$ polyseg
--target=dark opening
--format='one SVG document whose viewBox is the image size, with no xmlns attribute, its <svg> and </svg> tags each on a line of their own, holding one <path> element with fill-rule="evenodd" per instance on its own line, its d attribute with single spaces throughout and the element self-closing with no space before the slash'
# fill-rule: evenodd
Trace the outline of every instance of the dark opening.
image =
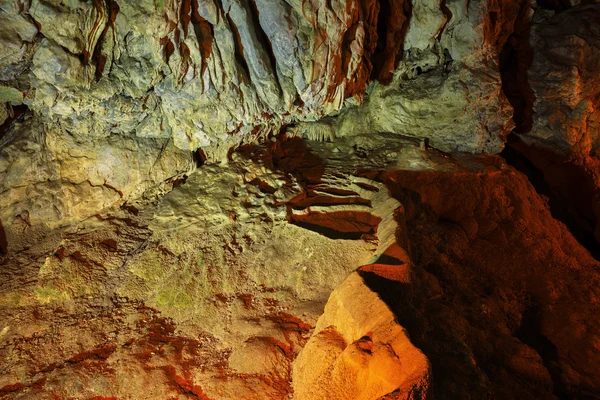
<svg viewBox="0 0 600 400">
<path fill-rule="evenodd" d="M 594 258 L 600 261 L 600 247 L 594 236 L 593 232 L 583 227 L 581 223 L 582 220 L 587 220 L 589 226 L 595 226 L 595 221 L 591 221 L 581 214 L 576 217 L 570 212 L 568 204 L 556 195 L 544 177 L 544 173 L 540 170 L 525 156 L 516 150 L 511 144 L 517 140 L 513 135 L 510 135 L 507 144 L 500 155 L 504 158 L 509 165 L 526 175 L 536 192 L 547 197 L 551 215 L 556 219 L 565 224 L 577 241 L 587 249 Z"/>
</svg>

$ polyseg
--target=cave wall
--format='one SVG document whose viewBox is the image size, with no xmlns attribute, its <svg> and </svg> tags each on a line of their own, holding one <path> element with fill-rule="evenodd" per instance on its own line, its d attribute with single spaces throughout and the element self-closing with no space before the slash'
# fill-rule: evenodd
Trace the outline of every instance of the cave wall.
<svg viewBox="0 0 600 400">
<path fill-rule="evenodd" d="M 0 0 L 0 320 L 0 357 L 7 365 L 0 375 L 0 396 L 134 397 L 149 386 L 156 398 L 285 398 L 293 393 L 300 398 L 430 399 L 435 398 L 593 398 L 598 395 L 598 263 L 588 251 L 600 242 L 599 80 L 600 4 L 593 1 L 401 0 L 148 0 L 132 2 L 109 0 Z M 531 181 L 496 156 L 506 144 L 519 158 Z"/>
<path fill-rule="evenodd" d="M 498 55 L 511 32 L 523 3 L 501 4 L 495 1 L 464 2 L 314 1 L 150 1 L 120 4 L 116 1 L 69 2 L 4 0 L 0 5 L 2 25 L 0 72 L 2 133 L 2 222 L 9 227 L 19 215 L 54 226 L 89 216 L 102 209 L 138 197 L 145 190 L 164 187 L 194 170 L 199 159 L 223 160 L 231 147 L 260 140 L 286 129 L 292 134 L 319 139 L 369 132 L 387 131 L 427 139 L 436 147 L 447 151 L 498 152 L 512 127 L 511 108 L 501 90 Z M 135 169 L 137 177 L 121 174 Z"/>
<path fill-rule="evenodd" d="M 317 120 L 364 101 L 365 93 L 374 92 L 368 117 L 376 126 L 371 129 L 387 130 L 419 137 L 431 137 L 440 147 L 474 152 L 496 151 L 511 128 L 511 111 L 500 89 L 498 55 L 513 28 L 522 3 L 502 4 L 496 1 L 456 2 L 422 1 L 418 2 L 358 1 L 224 1 L 187 1 L 122 3 L 115 2 L 5 1 L 2 7 L 5 27 L 2 44 L 7 56 L 2 58 L 3 103 L 26 104 L 35 115 L 81 140 L 102 140 L 112 134 L 129 134 L 139 138 L 172 138 L 176 147 L 188 150 L 207 148 L 209 153 L 226 151 L 230 146 L 271 134 L 291 123 Z M 391 86 L 379 85 L 366 90 L 373 77 Z"/>
</svg>

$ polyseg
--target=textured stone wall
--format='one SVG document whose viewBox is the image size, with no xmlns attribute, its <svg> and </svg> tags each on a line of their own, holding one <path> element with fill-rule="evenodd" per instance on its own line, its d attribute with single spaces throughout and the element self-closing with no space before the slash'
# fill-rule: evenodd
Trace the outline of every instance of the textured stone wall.
<svg viewBox="0 0 600 400">
<path fill-rule="evenodd" d="M 564 398 L 600 397 L 599 266 L 591 252 L 600 240 L 600 4 L 593 1 L 557 0 L 0 0 L 0 367 L 0 398 L 123 398 L 276 399 L 297 399 Z M 548 188 L 542 197 L 533 173 L 530 182 L 498 157 L 507 140 Z M 567 209 L 594 244 L 585 249 L 557 218 L 556 204 Z"/>
<path fill-rule="evenodd" d="M 391 86 L 374 85 L 372 99 L 364 109 L 373 130 L 382 129 L 422 137 L 431 137 L 442 147 L 477 152 L 498 150 L 501 138 L 510 131 L 510 110 L 500 91 L 498 53 L 512 29 L 520 4 L 501 5 L 494 1 L 463 2 L 417 1 L 411 4 L 372 0 L 302 1 L 229 0 L 116 2 L 112 0 L 83 2 L 46 0 L 22 1 L 2 1 L 3 30 L 1 44 L 5 56 L 0 60 L 1 102 L 15 104 L 24 103 L 46 123 L 56 125 L 75 137 L 102 139 L 115 134 L 149 138 L 172 138 L 176 147 L 188 150 L 207 148 L 208 153 L 279 131 L 283 126 L 300 121 L 313 121 L 363 101 L 372 75 Z"/>
<path fill-rule="evenodd" d="M 512 109 L 501 90 L 498 56 L 518 17 L 520 3 L 505 5 L 492 0 L 474 2 L 321 0 L 225 0 L 121 1 L 1 0 L 0 5 L 0 120 L 2 124 L 0 196 L 4 204 L 0 218 L 9 227 L 21 213 L 53 226 L 93 215 L 98 211 L 140 196 L 144 191 L 164 187 L 195 170 L 195 159 L 224 160 L 230 148 L 275 136 L 282 131 L 319 140 L 365 133 L 390 132 L 429 140 L 432 146 L 447 151 L 498 152 L 512 127 Z M 199 148 L 203 154 L 191 154 Z"/>
</svg>

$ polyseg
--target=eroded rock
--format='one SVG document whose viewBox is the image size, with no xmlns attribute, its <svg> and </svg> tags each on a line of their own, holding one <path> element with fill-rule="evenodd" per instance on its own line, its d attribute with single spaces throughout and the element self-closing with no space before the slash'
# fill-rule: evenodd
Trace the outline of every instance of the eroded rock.
<svg viewBox="0 0 600 400">
<path fill-rule="evenodd" d="M 4 19 L 14 28 L 5 30 L 5 45 L 11 48 L 9 65 L 21 65 L 18 80 L 15 74 L 1 78 L 24 93 L 28 107 L 46 123 L 57 124 L 72 135 L 102 137 L 115 134 L 145 137 L 172 137 L 176 147 L 187 150 L 205 149 L 211 158 L 221 159 L 230 147 L 277 133 L 283 126 L 300 121 L 315 121 L 363 101 L 366 93 L 370 101 L 349 124 L 358 124 L 356 129 L 343 126 L 339 133 L 388 131 L 430 139 L 438 148 L 480 152 L 496 152 L 511 127 L 509 108 L 499 89 L 498 52 L 513 28 L 518 6 L 506 6 L 490 1 L 475 4 L 420 1 L 412 5 L 375 1 L 338 0 L 332 3 L 321 1 L 300 2 L 280 0 L 273 2 L 239 0 L 220 3 L 205 1 L 143 2 L 135 6 L 114 1 L 76 4 L 37 0 L 30 3 L 7 2 Z M 378 83 L 367 91 L 375 61 L 377 75 L 387 84 L 396 75 L 390 88 Z"/>
<path fill-rule="evenodd" d="M 116 135 L 99 141 L 92 138 L 80 139 L 67 135 L 60 129 L 43 125 L 38 118 L 30 118 L 21 123 L 17 123 L 2 138 L 0 169 L 1 201 L 3 205 L 0 216 L 5 229 L 19 235 L 21 220 L 25 220 L 27 225 L 37 227 L 44 226 L 49 229 L 70 224 L 95 215 L 105 209 L 119 205 L 129 200 L 139 197 L 146 191 L 155 190 L 159 193 L 168 190 L 178 180 L 195 169 L 196 164 L 191 153 L 182 151 L 174 147 L 171 139 L 145 139 Z"/>
<path fill-rule="evenodd" d="M 501 73 L 527 153 L 588 231 L 599 232 L 598 179 L 597 5 L 570 1 L 552 2 L 337 0 L 146 0 L 134 3 L 116 1 L 0 0 L 0 360 L 0 398 L 134 398 L 273 399 L 489 398 L 598 398 L 598 264 L 550 214 L 545 199 L 499 158 L 455 153 L 498 153 L 513 125 L 513 111 L 501 89 Z M 293 135 L 320 140 L 311 144 Z"/>
<path fill-rule="evenodd" d="M 600 4 L 590 4 L 552 15 L 546 15 L 540 10 L 532 22 L 530 41 L 533 52 L 533 59 L 531 67 L 528 71 L 528 79 L 536 98 L 534 105 L 534 122 L 532 130 L 528 135 L 536 138 L 549 147 L 569 153 L 573 152 L 583 155 L 588 155 L 600 147 L 600 105 L 599 101 L 600 89 L 597 60 L 600 56 L 600 32 L 598 28 L 600 20 Z"/>
<path fill-rule="evenodd" d="M 600 47 L 598 28 L 600 6 L 596 3 L 573 6 L 551 6 L 549 2 L 530 16 L 529 30 L 521 35 L 521 42 L 516 44 L 518 71 L 516 79 L 521 92 L 520 99 L 515 102 L 516 110 L 520 117 L 520 135 L 511 142 L 512 148 L 530 160 L 551 191 L 553 208 L 567 209 L 563 220 L 572 227 L 579 239 L 593 249 L 600 240 L 600 162 L 598 156 L 600 125 L 597 59 Z"/>
<path fill-rule="evenodd" d="M 399 399 L 426 399 L 429 381 L 429 364 L 425 355 L 412 344 L 406 332 L 397 322 L 395 317 L 383 301 L 368 288 L 358 273 L 352 273 L 331 295 L 310 339 L 294 363 L 293 381 L 295 398 L 299 400 L 318 399 L 325 397 L 331 399 L 348 399 L 375 400 L 392 393 Z"/>
</svg>

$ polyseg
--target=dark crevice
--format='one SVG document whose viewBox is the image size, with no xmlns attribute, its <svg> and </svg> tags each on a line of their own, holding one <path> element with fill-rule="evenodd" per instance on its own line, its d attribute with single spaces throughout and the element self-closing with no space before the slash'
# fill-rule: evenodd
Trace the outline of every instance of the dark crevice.
<svg viewBox="0 0 600 400">
<path fill-rule="evenodd" d="M 301 210 L 305 209 L 309 207 L 325 207 L 335 205 L 355 205 L 357 204 L 366 206 L 370 206 L 370 201 L 368 200 L 358 198 L 356 201 L 313 201 L 315 202 L 308 201 L 292 205 L 292 208 L 296 210 Z M 342 199 L 335 199 L 338 200 L 344 200 Z"/>
<path fill-rule="evenodd" d="M 534 304 L 529 304 L 523 313 L 521 323 L 515 334 L 520 341 L 533 349 L 539 354 L 545 367 L 551 375 L 554 384 L 553 393 L 559 400 L 566 400 L 572 398 L 569 394 L 567 388 L 561 383 L 560 372 L 556 367 L 556 363 L 558 360 L 558 351 L 556 346 L 541 333 L 540 324 L 540 311 L 538 306 Z"/>
<path fill-rule="evenodd" d="M 104 28 L 94 47 L 91 57 L 96 66 L 95 77 L 97 83 L 101 78 L 107 61 L 107 57 L 102 52 L 104 41 L 109 28 L 115 29 L 115 25 L 116 18 L 120 10 L 120 8 L 116 1 L 112 0 L 106 0 L 105 4 L 103 5 L 99 3 L 98 7 L 105 7 L 108 14 L 108 20 L 104 27 Z M 85 63 L 87 64 L 87 59 Z"/>
<path fill-rule="evenodd" d="M 194 152 L 193 153 L 193 159 L 197 168 L 199 168 L 205 164 L 207 159 L 205 154 L 203 150 L 199 149 Z"/>
<path fill-rule="evenodd" d="M 163 58 L 168 65 L 170 58 L 173 53 L 175 49 L 175 47 L 172 41 L 166 36 L 161 39 L 161 43 L 163 46 Z"/>
<path fill-rule="evenodd" d="M 490 23 L 492 26 L 492 30 L 495 31 L 495 28 L 498 22 L 498 12 L 494 11 L 491 11 L 489 14 Z"/>
<path fill-rule="evenodd" d="M 359 182 L 353 182 L 353 184 L 354 184 L 365 190 L 372 192 L 379 192 L 379 189 L 375 186 L 363 182 Z"/>
<path fill-rule="evenodd" d="M 260 179 L 261 178 L 254 178 L 253 180 L 249 182 L 252 185 L 256 186 L 263 193 L 270 194 L 274 194 L 277 190 L 277 188 L 273 187 L 270 185 L 265 181 Z"/>
<path fill-rule="evenodd" d="M 359 240 L 362 239 L 365 232 L 345 232 L 339 231 L 335 229 L 311 223 L 300 221 L 294 220 L 290 220 L 290 223 L 299 227 L 312 231 L 329 238 L 333 239 Z"/>
<path fill-rule="evenodd" d="M 407 308 L 411 308 L 411 289 L 410 284 L 396 281 L 385 278 L 373 272 L 361 270 L 359 268 L 358 272 L 365 282 L 365 283 L 373 292 L 377 293 L 382 300 L 388 305 L 393 313 L 398 317 L 399 321 L 405 321 L 405 317 L 407 313 Z"/>
<path fill-rule="evenodd" d="M 381 254 L 377 259 L 376 263 L 379 264 L 389 265 L 398 266 L 405 264 L 404 262 L 395 257 L 391 256 L 387 254 Z"/>
<path fill-rule="evenodd" d="M 269 64 L 271 68 L 271 71 L 277 82 L 279 82 L 277 75 L 277 66 L 276 57 L 274 53 L 271 41 L 262 27 L 260 23 L 259 12 L 255 0 L 248 0 L 253 21 L 253 25 L 257 28 L 260 42 L 263 44 L 266 54 L 269 60 Z"/>
<path fill-rule="evenodd" d="M 212 52 L 212 44 L 214 40 L 214 29 L 212 25 L 198 13 L 198 0 L 194 0 L 192 3 L 192 8 L 191 21 L 198 43 L 200 53 L 202 57 L 202 63 L 200 75 L 203 75 L 207 67 L 207 61 Z"/>
<path fill-rule="evenodd" d="M 569 200 L 557 194 L 545 177 L 544 172 L 535 166 L 533 162 L 525 155 L 521 152 L 517 150 L 519 147 L 519 139 L 514 135 L 508 136 L 508 142 L 504 149 L 500 154 L 510 166 L 526 175 L 536 192 L 544 196 L 548 199 L 548 203 L 552 217 L 557 220 L 561 221 L 566 226 L 577 241 L 588 250 L 593 257 L 600 261 L 600 247 L 594 236 L 593 230 L 596 222 L 582 214 L 575 215 L 569 211 Z M 584 191 L 585 188 L 581 177 L 574 177 L 575 182 L 579 182 L 577 187 L 580 187 L 580 193 L 576 193 L 571 191 L 570 196 L 590 199 L 594 196 Z M 567 174 L 568 170 L 566 163 L 560 167 Z M 572 171 L 574 175 L 577 172 Z"/>
<path fill-rule="evenodd" d="M 393 77 L 393 72 L 402 56 L 404 49 L 404 41 L 408 28 L 411 12 L 411 1 L 379 0 L 379 11 L 377 23 L 377 41 L 375 49 L 371 59 L 373 67 L 371 73 L 371 80 L 377 80 L 384 84 L 389 84 Z"/>
<path fill-rule="evenodd" d="M 23 121 L 25 114 L 28 109 L 27 105 L 20 105 L 16 106 L 6 105 L 7 107 L 11 107 L 12 111 L 2 125 L 0 125 L 0 140 L 3 137 L 15 121 Z M 0 107 L 6 106 L 4 104 L 0 104 Z"/>
<path fill-rule="evenodd" d="M 345 205 L 361 205 L 369 207 L 371 206 L 371 201 L 357 196 L 332 197 L 320 194 L 315 194 L 309 190 L 308 194 L 302 194 L 288 201 L 288 203 L 292 208 L 297 210 L 306 209 L 307 207 L 320 206 Z"/>
<path fill-rule="evenodd" d="M 166 182 L 171 184 L 173 188 L 179 187 L 180 186 L 184 184 L 187 180 L 189 176 L 185 174 L 184 175 L 178 176 L 170 179 L 166 181 Z"/>
<path fill-rule="evenodd" d="M 338 196 L 344 196 L 349 197 L 358 196 L 358 193 L 354 191 L 343 189 L 327 187 L 314 187 L 314 190 L 318 190 L 318 191 Z M 311 193 L 315 193 L 312 190 L 308 192 Z"/>
<path fill-rule="evenodd" d="M 361 239 L 375 239 L 378 225 L 382 220 L 368 212 L 358 211 L 353 211 L 309 212 L 305 214 L 294 214 L 290 208 L 288 211 L 288 219 L 289 223 L 296 225 L 305 229 L 311 230 L 332 239 L 352 239 L 356 240 Z"/>
<path fill-rule="evenodd" d="M 503 92 L 514 109 L 513 119 L 516 125 L 515 132 L 520 133 L 527 133 L 532 129 L 533 121 L 533 105 L 535 101 L 535 95 L 529 83 L 527 72 L 533 61 L 533 52 L 529 42 L 530 32 L 530 24 L 528 12 L 528 2 L 523 2 L 517 19 L 513 33 L 509 36 L 500 53 L 500 63 L 499 67 L 501 76 Z"/>
<path fill-rule="evenodd" d="M 436 39 L 440 41 L 442 35 L 446 27 L 451 20 L 453 16 L 452 13 L 446 4 L 446 0 L 442 0 L 440 4 L 440 8 L 442 12 L 446 19 L 443 26 L 440 29 Z"/>
<path fill-rule="evenodd" d="M 388 26 L 387 22 L 391 12 L 390 8 L 390 4 L 388 0 L 381 0 L 379 3 L 379 9 L 377 25 L 377 44 L 372 59 L 372 63 L 373 67 L 371 73 L 371 79 L 377 79 L 380 75 L 382 71 L 383 65 L 387 60 L 386 54 L 388 38 Z"/>
<path fill-rule="evenodd" d="M 558 13 L 572 8 L 570 0 L 536 0 L 536 4 L 543 9 L 550 10 L 554 11 Z"/>
<path fill-rule="evenodd" d="M 235 58 L 237 62 L 242 69 L 243 73 L 242 76 L 245 78 L 242 80 L 250 81 L 250 70 L 244 55 L 244 49 L 239 32 L 235 24 L 227 12 L 226 16 L 233 35 L 234 44 Z"/>
<path fill-rule="evenodd" d="M 8 243 L 4 228 L 1 219 L 0 222 L 0 254 L 5 255 L 3 254 L 7 254 L 8 248 Z"/>
</svg>

